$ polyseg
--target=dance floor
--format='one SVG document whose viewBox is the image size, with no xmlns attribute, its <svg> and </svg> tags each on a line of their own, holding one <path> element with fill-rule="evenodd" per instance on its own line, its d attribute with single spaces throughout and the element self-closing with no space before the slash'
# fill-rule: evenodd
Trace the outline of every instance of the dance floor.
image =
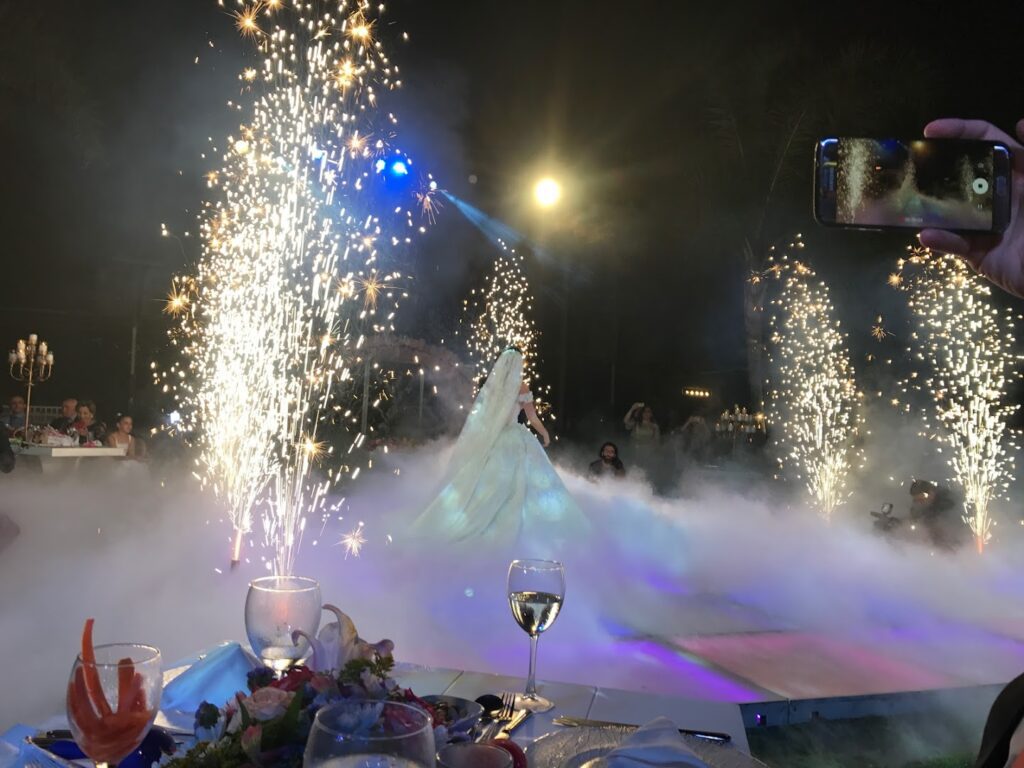
<svg viewBox="0 0 1024 768">
<path fill-rule="evenodd" d="M 640 667 L 645 673 L 633 678 L 634 687 L 656 692 L 744 703 L 864 696 L 949 689 L 1005 683 L 1024 671 L 1024 627 L 1019 622 L 994 620 L 989 626 L 938 624 L 928 628 L 868 626 L 840 635 L 779 626 L 766 616 L 723 597 L 702 595 L 678 598 L 656 626 L 621 632 L 620 645 L 623 656 L 656 658 L 658 664 Z"/>
</svg>

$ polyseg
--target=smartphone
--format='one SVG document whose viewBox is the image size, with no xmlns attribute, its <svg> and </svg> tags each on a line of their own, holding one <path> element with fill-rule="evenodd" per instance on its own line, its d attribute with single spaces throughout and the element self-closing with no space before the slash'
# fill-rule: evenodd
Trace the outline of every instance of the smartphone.
<svg viewBox="0 0 1024 768">
<path fill-rule="evenodd" d="M 869 229 L 911 229 L 936 228 L 965 233 L 1002 232 L 1009 223 L 1011 199 L 1011 152 L 1005 144 L 998 142 L 956 139 L 918 139 L 912 140 L 829 137 L 817 142 L 815 157 L 814 211 L 817 222 L 830 226 Z"/>
</svg>

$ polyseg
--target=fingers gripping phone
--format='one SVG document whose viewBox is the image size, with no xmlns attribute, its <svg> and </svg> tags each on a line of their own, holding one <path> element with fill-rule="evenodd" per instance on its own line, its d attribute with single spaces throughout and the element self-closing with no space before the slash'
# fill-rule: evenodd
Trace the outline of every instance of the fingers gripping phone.
<svg viewBox="0 0 1024 768">
<path fill-rule="evenodd" d="M 999 142 L 956 139 L 920 139 L 908 141 L 889 139 L 832 137 L 820 140 L 816 146 L 814 198 L 815 217 L 820 223 L 831 226 L 871 229 L 912 229 L 935 228 L 961 232 L 1002 232 L 1010 219 L 1011 173 L 1010 148 Z"/>
</svg>

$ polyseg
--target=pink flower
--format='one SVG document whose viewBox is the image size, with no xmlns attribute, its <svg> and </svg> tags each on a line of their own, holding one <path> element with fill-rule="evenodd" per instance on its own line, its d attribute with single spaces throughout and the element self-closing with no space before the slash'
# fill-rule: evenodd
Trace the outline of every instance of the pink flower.
<svg viewBox="0 0 1024 768">
<path fill-rule="evenodd" d="M 295 695 L 294 691 L 286 691 L 272 687 L 266 687 L 255 690 L 249 697 L 240 700 L 251 718 L 258 721 L 266 721 L 274 719 L 284 714 Z"/>
</svg>

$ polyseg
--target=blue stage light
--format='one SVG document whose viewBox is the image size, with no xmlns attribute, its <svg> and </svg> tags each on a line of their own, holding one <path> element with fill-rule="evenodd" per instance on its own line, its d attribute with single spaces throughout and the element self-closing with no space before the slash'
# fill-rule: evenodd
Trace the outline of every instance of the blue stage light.
<svg viewBox="0 0 1024 768">
<path fill-rule="evenodd" d="M 395 176 L 406 176 L 408 173 L 408 167 L 404 161 L 399 160 L 394 162 L 391 167 L 391 173 Z"/>
</svg>

